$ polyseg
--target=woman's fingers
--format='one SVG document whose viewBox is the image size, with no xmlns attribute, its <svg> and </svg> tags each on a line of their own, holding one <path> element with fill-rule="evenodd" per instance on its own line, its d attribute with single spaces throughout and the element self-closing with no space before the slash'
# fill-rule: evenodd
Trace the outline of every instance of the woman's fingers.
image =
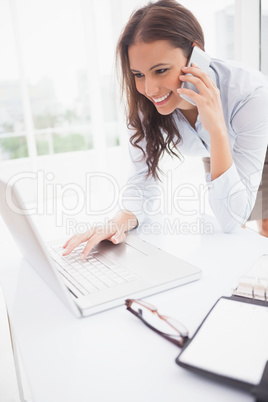
<svg viewBox="0 0 268 402">
<path fill-rule="evenodd" d="M 210 76 L 196 66 L 192 66 L 190 67 L 183 67 L 182 70 L 187 75 L 180 76 L 181 81 L 186 81 L 190 82 L 196 86 L 199 92 L 200 93 L 196 93 L 192 90 L 184 88 L 180 88 L 177 90 L 180 95 L 186 95 L 193 99 L 197 107 L 201 122 L 203 127 L 211 134 L 215 132 L 215 130 L 219 132 L 226 131 L 226 128 L 219 90 Z"/>
<path fill-rule="evenodd" d="M 111 221 L 106 224 L 99 225 L 95 227 L 90 231 L 80 234 L 75 235 L 70 238 L 66 242 L 63 246 L 65 250 L 62 255 L 66 256 L 71 253 L 74 249 L 82 243 L 87 242 L 83 250 L 81 255 L 81 259 L 86 258 L 93 248 L 103 240 L 107 239 L 111 241 L 112 243 L 117 244 L 124 242 L 126 238 L 126 236 L 123 225 L 118 226 L 118 224 L 112 221 Z"/>
<path fill-rule="evenodd" d="M 206 85 L 203 82 L 200 78 L 190 75 L 186 74 L 188 75 L 183 75 L 178 78 L 183 82 L 187 82 L 192 84 L 198 89 L 199 93 L 205 93 L 205 92 L 207 89 Z M 181 88 L 184 89 L 188 89 L 186 88 Z"/>
<path fill-rule="evenodd" d="M 198 94 L 194 91 L 189 89 L 183 88 L 178 88 L 177 91 L 179 94 L 180 95 L 182 94 L 189 97 L 196 103 L 198 98 L 197 98 L 199 94 Z"/>
<path fill-rule="evenodd" d="M 103 240 L 109 240 L 113 242 L 115 244 L 117 244 L 124 241 L 126 236 L 125 237 L 125 233 L 121 233 L 119 229 L 114 225 L 109 225 L 109 224 L 105 226 L 104 226 L 98 230 L 91 236 L 86 245 L 81 255 L 81 259 L 82 259 L 86 258 L 88 254 L 92 251 L 93 248 Z"/>
<path fill-rule="evenodd" d="M 185 74 L 184 76 L 183 74 L 184 79 L 182 79 L 187 81 L 187 77 L 189 77 L 193 76 L 200 79 L 205 86 L 208 87 L 212 85 L 215 85 L 213 81 L 210 76 L 198 67 L 199 66 L 194 65 L 190 67 L 183 67 L 182 70 Z"/>
<path fill-rule="evenodd" d="M 72 237 L 68 239 L 62 247 L 65 248 L 66 248 L 71 241 L 74 237 L 73 235 Z"/>
<path fill-rule="evenodd" d="M 85 248 L 84 248 L 80 258 L 83 259 L 85 259 L 92 250 L 100 241 L 105 240 L 103 239 L 102 239 L 98 236 L 95 233 L 88 241 L 86 244 Z"/>
<path fill-rule="evenodd" d="M 87 242 L 85 247 L 81 255 L 81 259 L 82 259 L 86 258 L 93 248 L 103 240 L 104 240 L 110 237 L 112 235 L 104 229 L 102 230 L 96 231 L 90 238 Z"/>
<path fill-rule="evenodd" d="M 100 225 L 89 231 L 82 234 L 73 236 L 65 243 L 63 247 L 65 250 L 62 256 L 66 256 L 69 254 L 78 246 L 82 243 L 87 242 L 83 251 L 81 255 L 81 259 L 85 259 L 95 246 L 103 240 L 107 239 L 116 244 L 120 243 L 124 241 L 126 236 L 122 227 L 120 231 L 120 229 L 114 222 L 110 222 L 105 225 Z"/>
<path fill-rule="evenodd" d="M 117 244 L 124 242 L 126 239 L 126 233 L 122 231 L 119 231 L 117 232 L 112 236 L 107 240 L 110 240 L 112 243 Z"/>
<path fill-rule="evenodd" d="M 73 236 L 65 243 L 63 247 L 65 250 L 63 254 L 61 255 L 65 256 L 69 254 L 78 246 L 82 243 L 88 240 L 92 234 L 91 232 L 86 232 L 84 233 L 79 235 L 79 234 Z"/>
<path fill-rule="evenodd" d="M 186 88 L 178 88 L 177 91 L 180 95 L 184 95 L 190 97 L 197 105 L 201 99 L 200 96 L 204 96 L 207 97 L 211 88 L 211 80 L 209 76 L 200 69 L 195 66 L 193 67 L 183 67 L 182 69 L 186 74 L 178 76 L 181 82 L 188 82 L 195 86 L 198 92 L 196 92 L 192 89 Z"/>
</svg>

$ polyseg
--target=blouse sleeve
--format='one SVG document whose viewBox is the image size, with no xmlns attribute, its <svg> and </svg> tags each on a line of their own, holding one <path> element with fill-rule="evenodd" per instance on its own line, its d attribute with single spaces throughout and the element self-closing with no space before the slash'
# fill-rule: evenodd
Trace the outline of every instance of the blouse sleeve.
<svg viewBox="0 0 268 402">
<path fill-rule="evenodd" d="M 261 180 L 264 161 L 267 149 L 268 139 L 268 92 L 266 87 L 260 87 L 244 101 L 237 106 L 232 116 L 231 127 L 236 134 L 236 138 L 233 149 L 233 164 L 228 170 L 212 182 L 209 174 L 207 178 L 210 187 L 209 198 L 210 205 L 224 232 L 231 232 L 245 223 L 249 216 L 254 206 L 259 185 Z"/>
</svg>

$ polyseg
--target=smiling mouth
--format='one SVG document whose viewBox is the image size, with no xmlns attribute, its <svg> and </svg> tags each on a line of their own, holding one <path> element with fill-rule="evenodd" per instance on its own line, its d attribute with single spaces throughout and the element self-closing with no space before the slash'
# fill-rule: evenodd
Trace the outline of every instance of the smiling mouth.
<svg viewBox="0 0 268 402">
<path fill-rule="evenodd" d="M 153 98 L 151 99 L 155 102 L 154 103 L 158 105 L 162 103 L 167 99 L 169 98 L 172 93 L 172 91 L 169 92 L 169 93 L 159 98 Z"/>
</svg>

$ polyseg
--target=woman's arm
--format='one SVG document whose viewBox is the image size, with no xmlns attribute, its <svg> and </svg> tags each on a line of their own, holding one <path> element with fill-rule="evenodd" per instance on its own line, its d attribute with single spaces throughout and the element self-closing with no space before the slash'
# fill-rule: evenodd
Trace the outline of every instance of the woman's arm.
<svg viewBox="0 0 268 402">
<path fill-rule="evenodd" d="M 208 131 L 210 138 L 211 153 L 210 157 L 211 169 L 211 179 L 215 180 L 230 168 L 233 162 L 232 154 L 231 150 L 226 126 L 224 118 L 220 94 L 219 90 L 211 78 L 199 68 L 195 66 L 191 67 L 187 67 L 181 68 L 185 75 L 180 76 L 180 80 L 190 82 L 198 88 L 199 94 L 187 89 L 179 89 L 178 92 L 190 96 L 196 103 L 203 128 Z"/>
<path fill-rule="evenodd" d="M 146 177 L 148 170 L 143 154 L 141 150 L 129 144 L 130 162 L 129 177 L 127 182 L 120 192 L 121 196 L 119 202 L 119 207 L 120 211 L 106 224 L 94 228 L 90 231 L 72 236 L 63 246 L 65 251 L 62 255 L 67 255 L 83 242 L 87 242 L 81 257 L 85 258 L 96 245 L 101 241 L 105 239 L 109 240 L 115 244 L 117 244 L 125 241 L 127 231 L 129 231 L 133 229 L 144 220 L 146 214 L 151 212 L 154 201 L 160 196 L 158 188 L 160 184 L 155 179 Z M 145 150 L 145 141 L 141 144 Z M 128 134 L 133 134 L 133 131 Z"/>
<path fill-rule="evenodd" d="M 260 85 L 242 101 L 237 101 L 236 106 L 232 113 L 231 121 L 227 122 L 235 135 L 235 141 L 232 151 L 229 142 L 228 134 L 224 119 L 219 90 L 208 76 L 197 68 L 192 68 L 187 71 L 199 76 L 197 77 L 186 76 L 188 80 L 192 82 L 198 87 L 200 94 L 188 93 L 196 102 L 203 127 L 209 132 L 211 147 L 211 176 L 209 198 L 210 204 L 214 213 L 225 232 L 230 232 L 243 225 L 248 218 L 253 208 L 261 178 L 264 160 L 266 152 L 268 139 L 268 89 L 264 86 Z"/>
</svg>

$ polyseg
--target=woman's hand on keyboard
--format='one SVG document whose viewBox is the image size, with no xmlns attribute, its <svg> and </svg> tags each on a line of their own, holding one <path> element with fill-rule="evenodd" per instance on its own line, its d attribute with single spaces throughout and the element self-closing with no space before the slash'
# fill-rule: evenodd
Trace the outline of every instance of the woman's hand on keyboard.
<svg viewBox="0 0 268 402">
<path fill-rule="evenodd" d="M 99 225 L 88 231 L 81 234 L 77 234 L 71 237 L 63 246 L 65 250 L 62 255 L 64 256 L 68 255 L 78 246 L 82 243 L 87 242 L 83 251 L 81 255 L 81 259 L 87 258 L 87 256 L 95 246 L 103 240 L 110 240 L 112 243 L 117 244 L 124 242 L 126 238 L 126 232 L 132 229 L 137 226 L 137 218 L 131 212 L 127 211 L 120 211 L 115 217 L 106 224 Z"/>
</svg>

